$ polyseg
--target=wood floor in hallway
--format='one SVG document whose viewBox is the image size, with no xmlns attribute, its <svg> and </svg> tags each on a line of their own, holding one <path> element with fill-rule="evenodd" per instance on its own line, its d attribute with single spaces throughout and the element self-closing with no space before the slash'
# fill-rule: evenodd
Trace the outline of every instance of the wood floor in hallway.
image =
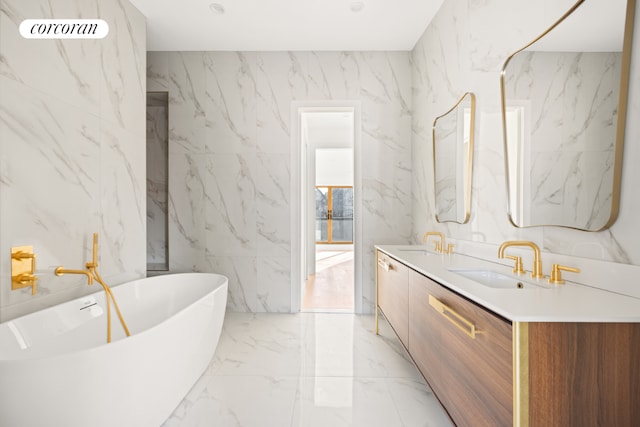
<svg viewBox="0 0 640 427">
<path fill-rule="evenodd" d="M 354 265 L 353 251 L 331 251 L 317 250 L 316 255 L 316 274 L 309 277 L 305 286 L 302 304 L 302 311 L 327 311 L 354 312 Z"/>
</svg>

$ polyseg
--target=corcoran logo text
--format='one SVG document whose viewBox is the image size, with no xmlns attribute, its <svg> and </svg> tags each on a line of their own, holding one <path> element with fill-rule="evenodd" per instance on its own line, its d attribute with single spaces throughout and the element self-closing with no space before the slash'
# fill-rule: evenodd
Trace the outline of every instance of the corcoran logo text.
<svg viewBox="0 0 640 427">
<path fill-rule="evenodd" d="M 105 37 L 109 31 L 109 26 L 104 20 L 98 19 L 25 19 L 20 25 L 19 29 L 20 33 L 24 38 L 35 39 L 100 39 Z"/>
</svg>

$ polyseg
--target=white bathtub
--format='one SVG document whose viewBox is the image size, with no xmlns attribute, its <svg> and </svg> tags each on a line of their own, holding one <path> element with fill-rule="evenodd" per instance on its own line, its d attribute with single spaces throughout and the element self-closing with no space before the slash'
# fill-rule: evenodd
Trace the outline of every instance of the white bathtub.
<svg viewBox="0 0 640 427">
<path fill-rule="evenodd" d="M 225 312 L 228 282 L 222 275 L 193 273 L 161 276 L 133 281 L 112 289 L 132 336 L 126 337 L 112 306 L 112 343 L 106 345 L 106 318 L 104 292 L 100 292 L 0 324 L 0 427 L 79 426 L 114 426 L 157 427 L 166 420 L 210 363 L 219 339 Z"/>
</svg>

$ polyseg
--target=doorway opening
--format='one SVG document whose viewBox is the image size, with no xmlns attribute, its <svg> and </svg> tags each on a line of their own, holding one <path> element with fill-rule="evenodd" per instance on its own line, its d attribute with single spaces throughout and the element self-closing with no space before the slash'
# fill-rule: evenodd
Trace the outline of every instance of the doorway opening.
<svg viewBox="0 0 640 427">
<path fill-rule="evenodd" d="M 306 270 L 301 293 L 301 311 L 344 312 L 353 313 L 355 296 L 354 261 L 354 209 L 355 205 L 354 178 L 354 111 L 314 111 L 301 113 L 301 136 L 304 155 L 302 168 L 304 172 L 302 210 L 307 212 L 302 221 L 306 252 Z"/>
</svg>

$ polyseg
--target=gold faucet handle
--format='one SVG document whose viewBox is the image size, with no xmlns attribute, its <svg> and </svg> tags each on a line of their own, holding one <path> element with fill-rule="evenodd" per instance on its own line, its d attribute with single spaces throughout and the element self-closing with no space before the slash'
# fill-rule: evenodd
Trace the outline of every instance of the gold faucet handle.
<svg viewBox="0 0 640 427">
<path fill-rule="evenodd" d="M 509 255 L 505 255 L 504 258 L 510 259 L 515 261 L 515 265 L 512 271 L 516 274 L 520 275 L 525 273 L 525 271 L 523 267 L 523 264 L 522 257 Z"/>
<path fill-rule="evenodd" d="M 445 253 L 450 255 L 451 254 L 453 253 L 453 249 L 455 246 L 456 245 L 452 243 L 448 243 L 446 251 L 444 251 Z"/>
<path fill-rule="evenodd" d="M 13 252 L 11 255 L 12 259 L 19 260 L 28 259 L 32 259 L 36 257 L 36 255 L 35 254 L 21 251 L 16 251 L 18 252 Z"/>
<path fill-rule="evenodd" d="M 38 278 L 36 275 L 29 273 L 22 273 L 15 277 L 14 280 L 21 284 L 28 285 L 26 284 L 31 285 L 33 281 L 34 282 L 38 280 Z"/>
<path fill-rule="evenodd" d="M 14 278 L 14 281 L 18 283 L 22 287 L 31 286 L 31 294 L 36 296 L 37 288 L 37 282 L 38 278 L 36 275 L 29 273 L 23 273 Z"/>
<path fill-rule="evenodd" d="M 581 271 L 577 268 L 570 267 L 557 264 L 552 264 L 552 270 L 550 278 L 548 280 L 549 283 L 556 284 L 563 284 L 566 282 L 562 278 L 561 271 L 573 272 L 574 273 L 578 273 Z"/>
</svg>

